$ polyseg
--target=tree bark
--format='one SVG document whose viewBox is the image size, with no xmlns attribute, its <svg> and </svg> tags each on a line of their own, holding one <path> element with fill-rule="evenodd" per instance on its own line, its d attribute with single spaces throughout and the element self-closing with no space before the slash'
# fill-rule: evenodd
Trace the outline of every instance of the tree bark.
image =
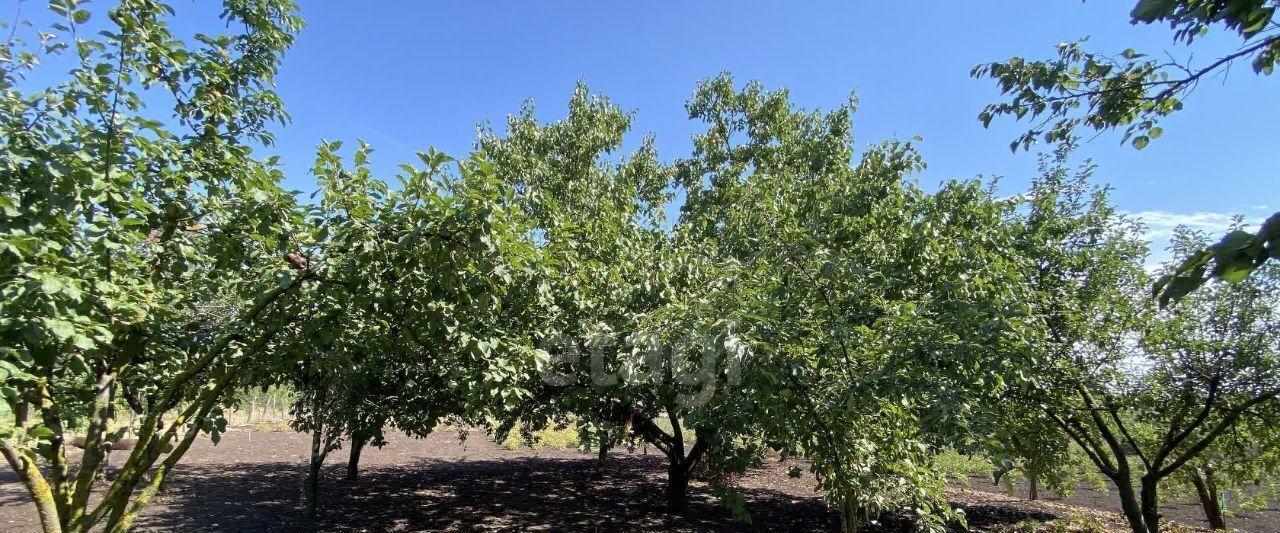
<svg viewBox="0 0 1280 533">
<path fill-rule="evenodd" d="M 694 432 L 697 436 L 693 446 L 686 453 L 683 434 L 679 418 L 668 410 L 668 416 L 672 426 L 672 434 L 668 435 L 654 424 L 650 419 L 638 413 L 632 413 L 632 422 L 631 431 L 662 451 L 668 460 L 668 480 L 666 490 L 666 496 L 669 512 L 677 514 L 683 512 L 687 505 L 687 497 L 688 485 L 694 469 L 708 449 L 714 436 L 715 431 L 698 429 Z"/>
<path fill-rule="evenodd" d="M 358 479 L 359 463 L 362 451 L 369 439 L 365 436 L 361 434 L 357 434 L 352 437 L 350 454 L 347 467 L 347 471 L 345 479 L 349 481 L 354 481 Z"/>
<path fill-rule="evenodd" d="M 861 523 L 861 518 L 857 501 L 851 498 L 847 498 L 839 504 L 840 528 L 842 533 L 858 533 Z"/>
<path fill-rule="evenodd" d="M 167 475 L 185 454 L 201 431 L 198 423 L 188 425 L 186 432 L 173 450 L 168 454 L 149 480 L 146 486 L 136 498 L 128 506 L 128 510 L 117 520 L 109 522 L 106 529 L 107 533 L 127 533 L 132 530 L 132 525 L 152 498 L 163 488 Z M 230 373 L 217 381 L 214 388 L 201 401 L 199 410 L 192 419 L 200 420 L 208 416 L 221 392 L 231 383 Z M 146 473 L 139 476 L 146 480 Z"/>
<path fill-rule="evenodd" d="M 1132 481 L 1125 476 L 1112 476 L 1112 480 L 1117 486 L 1117 491 L 1120 498 L 1123 513 L 1131 528 L 1134 533 L 1149 533 L 1146 525 L 1142 506 L 1139 501 L 1132 485 Z"/>
<path fill-rule="evenodd" d="M 324 429 L 322 425 L 312 430 L 311 454 L 304 486 L 304 511 L 307 517 L 315 517 L 317 510 L 318 486 L 320 471 L 324 458 L 323 448 L 324 440 Z"/>
<path fill-rule="evenodd" d="M 45 533 L 61 533 L 63 530 L 52 490 L 37 467 L 32 457 L 6 444 L 0 450 L 15 473 L 26 487 L 36 506 L 42 528 Z"/>
<path fill-rule="evenodd" d="M 604 478 L 604 472 L 607 460 L 608 452 L 611 446 L 607 433 L 602 432 L 598 453 L 598 456 L 592 478 L 594 480 L 600 480 Z"/>
<path fill-rule="evenodd" d="M 1029 499 L 1032 501 L 1036 501 L 1038 498 L 1038 481 L 1035 476 L 1031 476 L 1029 480 Z"/>
<path fill-rule="evenodd" d="M 689 479 L 689 470 L 684 462 L 678 462 L 673 461 L 669 463 L 668 472 L 668 483 L 666 491 L 667 504 L 670 512 L 675 513 L 681 513 L 687 508 L 687 494 Z"/>
<path fill-rule="evenodd" d="M 713 432 L 705 432 L 697 429 L 694 444 L 686 454 L 683 445 L 683 438 L 678 436 L 677 440 L 681 445 L 673 447 L 672 453 L 668 455 L 669 463 L 669 474 L 667 492 L 669 510 L 673 513 L 681 513 L 687 508 L 687 495 L 689 482 L 695 469 L 709 447 Z"/>
<path fill-rule="evenodd" d="M 1227 529 L 1223 512 L 1221 505 L 1219 492 L 1211 470 L 1191 472 L 1192 481 L 1205 514 L 1206 519 L 1212 529 L 1217 530 L 1223 530 Z"/>
<path fill-rule="evenodd" d="M 1158 490 L 1157 486 L 1158 480 L 1148 474 L 1143 476 L 1141 483 L 1141 499 L 1142 511 L 1145 524 L 1149 533 L 1159 533 L 1160 523 L 1160 519 L 1158 509 Z"/>
<path fill-rule="evenodd" d="M 84 449 L 69 505 L 70 511 L 69 522 L 77 520 L 87 506 L 93 484 L 97 478 L 99 470 L 108 450 L 104 449 L 103 437 L 109 422 L 109 410 L 114 397 L 114 388 L 116 373 L 113 368 L 98 373 L 92 412 L 89 425 L 87 429 Z"/>
<path fill-rule="evenodd" d="M 63 530 L 67 529 L 70 520 L 71 488 L 69 482 L 65 443 L 65 432 L 61 417 L 52 398 L 49 386 L 51 375 L 40 380 L 37 389 L 41 414 L 44 425 L 55 432 L 43 454 L 49 462 L 50 477 L 48 481 Z"/>
</svg>

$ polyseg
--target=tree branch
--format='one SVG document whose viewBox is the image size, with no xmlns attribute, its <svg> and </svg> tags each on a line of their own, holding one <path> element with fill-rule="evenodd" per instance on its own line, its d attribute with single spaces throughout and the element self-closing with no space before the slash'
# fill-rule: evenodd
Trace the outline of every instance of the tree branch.
<svg viewBox="0 0 1280 533">
<path fill-rule="evenodd" d="M 1188 437 L 1205 421 L 1211 412 L 1213 406 L 1216 402 L 1219 383 L 1219 379 L 1212 379 L 1210 384 L 1204 407 L 1193 421 L 1171 439 L 1167 437 L 1153 461 L 1153 467 L 1159 470 L 1165 459 Z"/>
<path fill-rule="evenodd" d="M 1166 467 L 1156 472 L 1156 478 L 1160 479 L 1174 472 L 1184 464 L 1194 458 L 1206 448 L 1222 433 L 1227 429 L 1249 409 L 1273 399 L 1280 394 L 1280 389 L 1275 389 L 1266 392 L 1231 410 L 1212 430 Z"/>
</svg>

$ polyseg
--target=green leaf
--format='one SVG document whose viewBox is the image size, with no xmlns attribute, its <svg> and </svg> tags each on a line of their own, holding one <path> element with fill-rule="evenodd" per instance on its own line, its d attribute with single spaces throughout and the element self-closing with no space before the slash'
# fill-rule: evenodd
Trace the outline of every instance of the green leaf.
<svg viewBox="0 0 1280 533">
<path fill-rule="evenodd" d="M 1140 0 L 1131 11 L 1132 20 L 1144 22 L 1151 22 L 1160 18 L 1170 13 L 1178 0 Z"/>
<path fill-rule="evenodd" d="M 1206 279 L 1202 277 L 1179 276 L 1174 278 L 1160 295 L 1159 300 L 1159 305 L 1163 308 L 1172 302 L 1176 302 L 1180 299 L 1205 283 Z"/>
<path fill-rule="evenodd" d="M 56 338 L 61 341 L 65 341 L 77 333 L 73 324 L 64 320 L 48 318 L 43 320 L 46 329 Z"/>
<path fill-rule="evenodd" d="M 94 348 L 96 344 L 91 338 L 77 334 L 72 337 L 72 344 L 77 348 L 84 350 L 89 350 Z"/>
</svg>

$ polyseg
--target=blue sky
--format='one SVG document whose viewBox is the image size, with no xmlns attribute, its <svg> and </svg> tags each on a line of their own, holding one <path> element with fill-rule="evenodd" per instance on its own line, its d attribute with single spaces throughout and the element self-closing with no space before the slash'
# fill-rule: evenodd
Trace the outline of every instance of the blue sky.
<svg viewBox="0 0 1280 533">
<path fill-rule="evenodd" d="M 1035 172 L 1035 153 L 1010 153 L 1008 144 L 1024 125 L 1001 120 L 985 131 L 975 118 L 982 106 L 1000 98 L 993 82 L 968 77 L 973 65 L 1013 56 L 1050 58 L 1057 42 L 1090 36 L 1089 49 L 1116 53 L 1128 47 L 1150 52 L 1170 51 L 1179 58 L 1193 51 L 1200 66 L 1233 46 L 1230 37 L 1208 38 L 1190 49 L 1175 44 L 1167 27 L 1129 25 L 1130 0 L 993 0 L 968 2 L 759 2 L 755 1 L 579 2 L 352 2 L 302 1 L 302 13 L 308 24 L 287 56 L 277 86 L 295 120 L 279 130 L 275 152 L 284 158 L 288 187 L 311 191 L 313 180 L 306 172 L 319 139 L 366 140 L 376 148 L 375 166 L 387 176 L 427 145 L 458 154 L 469 149 L 479 121 L 498 125 L 527 98 L 533 98 L 542 119 L 560 119 L 575 82 L 582 80 L 623 107 L 637 110 L 633 142 L 652 131 L 665 159 L 687 155 L 697 125 L 688 120 L 682 105 L 699 80 L 729 70 L 742 83 L 755 78 L 771 88 L 786 87 L 802 107 L 832 107 L 854 90 L 861 101 L 854 128 L 860 145 L 921 135 L 920 149 L 930 168 L 918 177 L 926 187 L 948 178 L 999 175 L 1009 193 L 1023 189 Z M 1105 134 L 1085 144 L 1079 153 L 1099 163 L 1098 178 L 1115 186 L 1114 199 L 1123 210 L 1144 215 L 1158 238 L 1172 223 L 1187 222 L 1218 229 L 1233 212 L 1256 218 L 1280 208 L 1280 180 L 1276 180 L 1276 156 L 1280 138 L 1280 106 L 1273 105 L 1278 80 L 1256 76 L 1242 64 L 1225 79 L 1203 82 L 1182 112 L 1164 122 L 1165 136 L 1140 152 L 1120 144 L 1120 134 Z M 206 24 L 216 13 L 216 2 L 177 2 L 179 28 Z"/>
</svg>

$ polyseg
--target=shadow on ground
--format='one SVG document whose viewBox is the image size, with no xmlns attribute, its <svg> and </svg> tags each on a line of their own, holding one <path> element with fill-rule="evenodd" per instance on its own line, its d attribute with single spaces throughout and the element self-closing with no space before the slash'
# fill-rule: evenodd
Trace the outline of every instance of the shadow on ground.
<svg viewBox="0 0 1280 533">
<path fill-rule="evenodd" d="M 666 514 L 663 496 L 663 465 L 657 456 L 626 456 L 611 458 L 608 477 L 598 482 L 588 479 L 594 465 L 591 459 L 529 458 L 457 461 L 423 460 L 409 464 L 366 469 L 358 482 L 339 481 L 343 465 L 332 465 L 325 471 L 319 515 L 313 520 L 304 519 L 296 506 L 301 492 L 299 465 L 284 462 L 249 465 L 210 464 L 185 466 L 172 480 L 161 502 L 140 520 L 138 529 L 154 531 L 745 531 L 837 531 L 838 519 L 818 498 L 802 498 L 766 489 L 742 490 L 753 523 L 736 523 L 706 487 L 691 488 L 689 508 L 681 517 Z M 1013 523 L 1028 518 L 1050 518 L 1009 512 L 1008 508 L 969 508 L 971 526 Z M 903 520 L 887 519 L 875 531 L 910 531 L 910 525 Z"/>
<path fill-rule="evenodd" d="M 145 529 L 194 531 L 303 530 L 349 531 L 538 530 L 561 531 L 734 531 L 742 529 L 708 492 L 691 491 L 688 512 L 676 518 L 665 513 L 661 479 L 648 473 L 662 471 L 662 464 L 654 457 L 620 457 L 611 461 L 609 475 L 602 481 L 590 481 L 591 460 L 528 457 L 516 459 L 453 461 L 422 460 L 415 463 L 367 469 L 358 482 L 340 482 L 341 466 L 329 467 L 321 491 L 321 509 L 314 522 L 303 520 L 297 507 L 301 490 L 299 466 L 287 463 L 258 464 L 249 469 L 236 470 L 236 465 L 203 465 L 186 468 L 169 487 L 163 507 L 140 522 Z M 830 515 L 817 500 L 795 503 L 784 494 L 761 491 L 749 496 L 757 524 L 767 529 L 827 530 Z"/>
</svg>

